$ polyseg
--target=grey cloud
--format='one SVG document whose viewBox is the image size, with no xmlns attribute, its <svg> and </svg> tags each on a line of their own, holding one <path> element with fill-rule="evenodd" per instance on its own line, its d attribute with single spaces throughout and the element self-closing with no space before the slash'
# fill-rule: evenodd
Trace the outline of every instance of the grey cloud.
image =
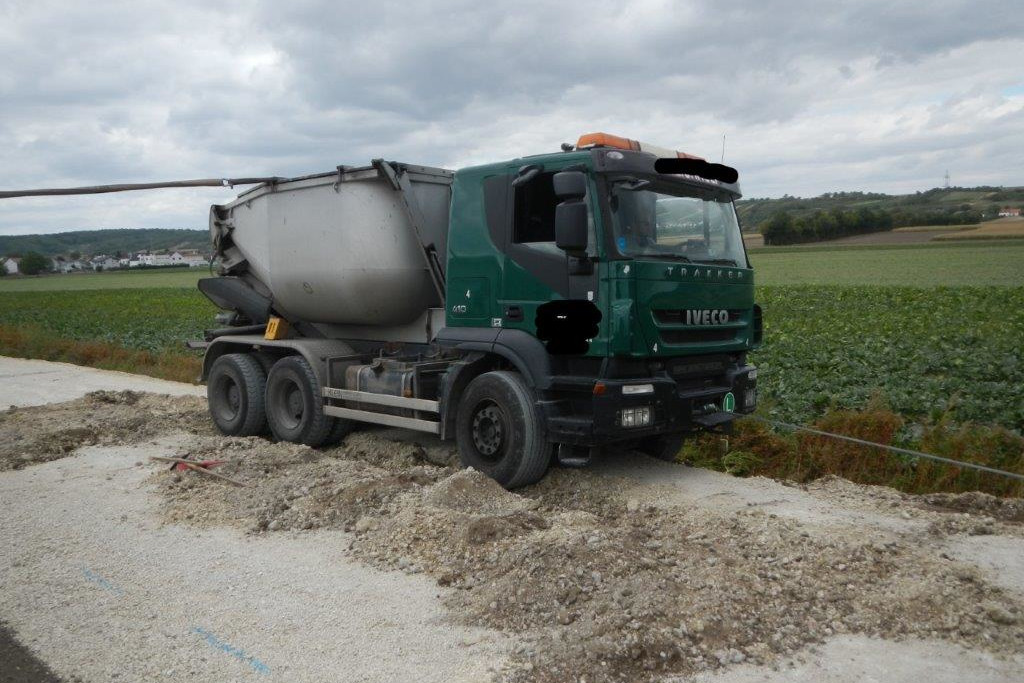
<svg viewBox="0 0 1024 683">
<path fill-rule="evenodd" d="M 0 187 L 13 187 L 251 173 L 298 174 L 381 156 L 452 167 L 550 150 L 590 129 L 603 129 L 707 155 L 716 154 L 727 131 L 729 161 L 739 166 L 748 194 L 814 194 L 834 189 L 923 190 L 942 176 L 932 166 L 950 164 L 964 181 L 1020 183 L 1014 163 L 1024 150 L 1024 98 L 999 94 L 1018 81 L 1024 16 L 1012 2 L 944 1 L 917 8 L 892 2 L 682 3 L 655 0 L 488 4 L 467 0 L 421 3 L 316 1 L 266 2 L 14 2 L 0 3 Z M 203 225 L 206 197 L 201 192 L 168 200 L 151 194 L 93 202 L 74 199 L 0 206 L 0 232 L 120 225 Z"/>
</svg>

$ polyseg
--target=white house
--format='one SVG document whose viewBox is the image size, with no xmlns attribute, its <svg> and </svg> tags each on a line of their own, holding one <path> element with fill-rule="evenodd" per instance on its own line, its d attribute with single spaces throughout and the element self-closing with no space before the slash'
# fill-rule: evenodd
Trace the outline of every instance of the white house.
<svg viewBox="0 0 1024 683">
<path fill-rule="evenodd" d="M 51 257 L 51 268 L 54 272 L 67 274 L 71 270 L 69 262 L 62 256 Z"/>
<path fill-rule="evenodd" d="M 144 254 L 140 254 L 141 265 L 152 266 L 165 266 L 174 264 L 171 258 L 171 255 L 165 254 L 159 254 L 148 253 Z"/>
<path fill-rule="evenodd" d="M 197 248 L 176 251 L 170 256 L 172 263 L 194 267 L 206 265 L 207 261 Z"/>
<path fill-rule="evenodd" d="M 2 259 L 2 265 L 8 275 L 19 274 L 19 263 L 21 259 L 17 257 Z"/>
<path fill-rule="evenodd" d="M 1021 214 L 1021 209 L 1016 207 L 1005 207 L 999 210 L 998 217 L 1019 217 Z"/>
<path fill-rule="evenodd" d="M 119 260 L 108 256 L 101 256 L 92 258 L 92 268 L 97 271 L 104 271 L 117 269 L 119 266 Z"/>
</svg>

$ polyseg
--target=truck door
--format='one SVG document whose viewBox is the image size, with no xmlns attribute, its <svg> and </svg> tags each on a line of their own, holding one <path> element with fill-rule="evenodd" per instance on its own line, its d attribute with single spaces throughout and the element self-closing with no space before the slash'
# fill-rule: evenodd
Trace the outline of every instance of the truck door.
<svg viewBox="0 0 1024 683">
<path fill-rule="evenodd" d="M 571 258 L 555 245 L 555 210 L 560 200 L 554 193 L 552 178 L 557 169 L 543 171 L 528 181 L 510 187 L 510 203 L 511 211 L 508 239 L 506 243 L 506 259 L 499 306 L 503 314 L 501 326 L 535 332 L 536 307 L 556 299 L 578 299 L 598 302 L 598 281 L 596 265 L 591 259 L 597 255 L 597 240 L 595 234 L 592 203 L 588 199 L 590 232 L 588 259 Z"/>
</svg>

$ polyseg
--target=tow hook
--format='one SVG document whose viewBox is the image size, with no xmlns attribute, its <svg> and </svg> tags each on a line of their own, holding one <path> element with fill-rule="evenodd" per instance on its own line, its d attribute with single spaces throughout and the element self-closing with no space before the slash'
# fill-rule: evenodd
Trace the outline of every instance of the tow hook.
<svg viewBox="0 0 1024 683">
<path fill-rule="evenodd" d="M 562 443 L 557 445 L 557 454 L 558 464 L 563 467 L 578 468 L 586 467 L 590 463 L 592 449 L 589 447 Z"/>
</svg>

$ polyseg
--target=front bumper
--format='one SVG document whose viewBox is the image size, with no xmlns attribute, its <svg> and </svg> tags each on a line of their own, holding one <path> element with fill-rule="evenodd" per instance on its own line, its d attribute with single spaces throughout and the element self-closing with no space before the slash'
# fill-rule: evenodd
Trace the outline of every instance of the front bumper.
<svg viewBox="0 0 1024 683">
<path fill-rule="evenodd" d="M 753 412 L 756 406 L 756 369 L 748 364 L 729 369 L 713 386 L 687 387 L 667 376 L 640 378 L 554 382 L 554 396 L 541 401 L 550 441 L 585 446 L 594 446 L 662 434 L 706 431 L 724 426 L 740 416 Z M 627 409 L 649 407 L 651 411 L 651 423 L 641 426 L 623 426 L 622 410 Z M 628 394 L 623 392 L 623 386 L 646 385 L 653 387 L 650 393 Z M 731 392 L 736 404 L 731 411 L 727 409 L 727 396 Z M 604 386 L 595 392 L 595 384 Z"/>
</svg>

